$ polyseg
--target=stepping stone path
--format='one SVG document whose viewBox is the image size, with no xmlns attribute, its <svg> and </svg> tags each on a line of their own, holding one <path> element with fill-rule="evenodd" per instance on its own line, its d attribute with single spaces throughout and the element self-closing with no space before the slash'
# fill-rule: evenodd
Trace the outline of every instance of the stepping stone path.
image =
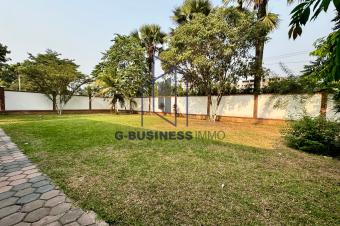
<svg viewBox="0 0 340 226">
<path fill-rule="evenodd" d="M 55 186 L 47 176 L 41 173 L 37 167 L 33 164 L 27 158 L 0 128 L 0 226 L 38 226 L 42 225 L 55 226 L 59 226 L 63 225 L 70 226 L 81 226 L 90 225 L 107 226 L 108 224 L 102 221 L 97 220 L 94 212 L 86 212 L 72 204 L 72 203 L 59 188 Z"/>
</svg>

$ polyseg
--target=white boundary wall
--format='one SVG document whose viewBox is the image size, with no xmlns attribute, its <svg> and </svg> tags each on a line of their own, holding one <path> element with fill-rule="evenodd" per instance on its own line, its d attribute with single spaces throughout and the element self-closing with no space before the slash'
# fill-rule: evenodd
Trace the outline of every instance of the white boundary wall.
<svg viewBox="0 0 340 226">
<path fill-rule="evenodd" d="M 52 110 L 53 108 L 53 104 L 51 100 L 43 94 L 38 93 L 22 92 L 5 91 L 5 109 L 8 110 Z"/>
<path fill-rule="evenodd" d="M 258 118 L 262 118 L 267 119 L 265 118 L 276 119 L 297 119 L 304 115 L 304 113 L 310 116 L 314 117 L 320 115 L 321 101 L 321 94 L 316 94 L 312 96 L 304 95 L 260 95 L 258 101 Z"/>
<path fill-rule="evenodd" d="M 258 95 L 258 118 L 265 119 L 296 119 L 300 117 L 305 113 L 311 116 L 315 116 L 319 115 L 321 106 L 321 94 L 313 95 Z M 5 109 L 9 111 L 49 110 L 53 110 L 52 101 L 43 94 L 39 93 L 5 91 Z M 233 95 L 231 96 L 224 96 L 217 111 L 217 115 L 221 116 L 240 117 L 252 118 L 254 106 L 254 95 Z M 189 96 L 188 103 L 189 114 L 202 115 L 206 115 L 207 109 L 207 97 L 203 96 Z M 89 98 L 85 96 L 75 96 L 65 105 L 65 110 L 89 110 Z M 92 97 L 92 110 L 107 110 L 111 109 L 110 100 L 99 97 Z M 340 114 L 335 112 L 331 94 L 329 96 L 327 106 L 327 118 L 332 119 L 340 119 Z M 177 113 L 186 114 L 186 97 L 177 97 Z M 143 110 L 148 112 L 149 106 L 149 98 L 143 98 Z M 133 109 L 141 112 L 141 98 L 135 98 L 137 105 Z M 158 98 L 154 98 L 155 112 L 163 112 L 158 106 Z M 119 110 L 130 110 L 129 103 L 124 106 L 116 105 Z M 174 113 L 173 106 L 175 102 L 175 97 L 171 97 L 171 108 L 171 112 Z M 216 111 L 216 97 L 212 97 L 213 103 L 212 110 Z M 153 107 L 153 102 L 151 97 L 151 111 Z"/>
</svg>

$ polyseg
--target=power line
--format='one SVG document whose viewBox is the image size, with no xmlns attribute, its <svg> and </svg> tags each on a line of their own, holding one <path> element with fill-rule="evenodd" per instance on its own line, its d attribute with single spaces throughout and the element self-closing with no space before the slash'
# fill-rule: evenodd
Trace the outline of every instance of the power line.
<svg viewBox="0 0 340 226">
<path fill-rule="evenodd" d="M 279 55 L 266 57 L 263 59 L 274 58 L 280 58 L 291 57 L 305 54 L 311 52 L 309 51 L 300 51 L 298 52 L 293 52 Z"/>
<path fill-rule="evenodd" d="M 292 58 L 297 57 L 302 55 L 306 55 L 304 54 L 297 54 L 295 55 L 287 56 L 274 58 L 268 59 L 265 60 L 267 61 L 271 61 L 283 59 Z"/>
<path fill-rule="evenodd" d="M 271 64 L 263 63 L 266 65 L 274 65 L 282 63 L 285 64 L 291 64 L 302 63 L 306 63 L 305 59 L 304 61 L 295 61 L 287 62 L 283 62 L 269 63 Z"/>
</svg>

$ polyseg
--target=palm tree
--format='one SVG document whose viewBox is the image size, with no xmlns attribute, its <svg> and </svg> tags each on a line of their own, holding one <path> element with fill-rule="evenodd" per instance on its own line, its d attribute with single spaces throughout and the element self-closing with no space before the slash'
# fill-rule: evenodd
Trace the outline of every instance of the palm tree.
<svg viewBox="0 0 340 226">
<path fill-rule="evenodd" d="M 139 32 L 134 31 L 131 35 L 137 36 L 138 35 L 143 46 L 145 47 L 146 51 L 148 66 L 150 78 L 150 81 L 152 81 L 154 72 L 155 61 L 155 57 L 157 53 L 159 53 L 162 49 L 162 45 L 166 36 L 166 33 L 162 32 L 160 26 L 155 24 L 146 24 L 148 25 L 143 25 L 139 30 Z M 151 101 L 150 94 L 152 89 L 151 82 L 149 85 L 149 112 L 151 112 Z"/>
<path fill-rule="evenodd" d="M 185 0 L 182 6 L 178 7 L 177 7 L 173 10 L 173 14 L 172 19 L 179 25 L 189 21 L 192 20 L 195 13 L 201 13 L 208 16 L 212 9 L 212 5 L 210 1 L 211 0 Z"/>
<path fill-rule="evenodd" d="M 244 3 L 248 6 L 253 6 L 254 10 L 256 10 L 257 14 L 257 20 L 259 25 L 259 31 L 258 36 L 255 41 L 255 57 L 254 78 L 254 92 L 257 93 L 260 91 L 261 86 L 261 82 L 263 75 L 263 63 L 264 45 L 268 38 L 268 34 L 272 31 L 277 28 L 279 20 L 278 15 L 267 11 L 268 3 L 269 0 L 237 0 L 238 8 L 242 10 L 244 9 Z M 223 0 L 224 3 L 227 4 L 231 1 L 236 1 L 234 0 Z M 289 0 L 287 1 L 293 1 Z"/>
</svg>

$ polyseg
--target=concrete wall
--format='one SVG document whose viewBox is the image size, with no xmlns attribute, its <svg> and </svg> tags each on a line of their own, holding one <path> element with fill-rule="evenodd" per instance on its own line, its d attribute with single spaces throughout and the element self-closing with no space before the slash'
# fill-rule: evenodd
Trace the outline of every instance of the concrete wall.
<svg viewBox="0 0 340 226">
<path fill-rule="evenodd" d="M 83 96 L 74 96 L 68 101 L 69 102 L 65 105 L 64 110 L 72 110 L 85 109 L 89 109 L 89 97 Z"/>
<path fill-rule="evenodd" d="M 5 109 L 8 110 L 52 110 L 53 106 L 52 102 L 46 95 L 38 93 L 23 92 L 19 92 L 5 91 Z"/>
<path fill-rule="evenodd" d="M 321 94 L 316 94 L 312 96 L 306 95 L 260 95 L 258 101 L 258 118 L 262 118 L 267 119 L 267 118 L 274 119 L 297 119 L 305 113 L 310 116 L 316 116 L 320 114 L 321 102 Z"/>
<path fill-rule="evenodd" d="M 258 118 L 265 119 L 297 119 L 306 113 L 311 116 L 316 116 L 320 114 L 321 102 L 321 94 L 313 95 L 259 95 L 258 100 Z M 37 93 L 21 92 L 5 91 L 5 109 L 10 111 L 49 110 L 53 110 L 52 101 L 43 94 Z M 212 111 L 216 111 L 217 115 L 222 116 L 241 117 L 252 118 L 254 109 L 254 95 L 234 95 L 232 96 L 224 96 L 221 101 L 219 108 L 216 110 L 216 97 L 213 97 L 213 102 Z M 206 115 L 207 109 L 207 97 L 203 96 L 192 96 L 188 98 L 188 106 L 189 114 L 200 115 Z M 75 96 L 65 105 L 65 110 L 89 110 L 89 98 L 85 96 Z M 98 97 L 92 98 L 92 110 L 107 110 L 111 108 L 109 99 Z M 327 118 L 332 119 L 340 119 L 340 114 L 335 112 L 332 96 L 329 96 L 327 106 Z M 177 113 L 186 114 L 186 97 L 177 97 Z M 175 97 L 167 97 L 165 102 L 167 103 L 167 112 L 174 113 Z M 155 112 L 164 112 L 159 107 L 159 103 L 166 99 L 160 97 L 161 101 L 157 98 L 154 99 Z M 146 113 L 149 109 L 149 98 L 143 98 L 143 109 Z M 133 109 L 141 112 L 141 98 L 135 98 L 137 105 Z M 117 105 L 118 109 L 123 110 L 130 110 L 128 100 L 125 106 Z M 153 108 L 153 101 L 151 97 L 151 111 Z"/>
<path fill-rule="evenodd" d="M 334 120 L 339 119 L 340 121 L 340 113 L 336 113 L 335 108 L 334 110 L 335 105 L 333 100 L 333 96 L 331 94 L 328 99 L 327 106 L 326 117 L 329 119 Z"/>
</svg>

